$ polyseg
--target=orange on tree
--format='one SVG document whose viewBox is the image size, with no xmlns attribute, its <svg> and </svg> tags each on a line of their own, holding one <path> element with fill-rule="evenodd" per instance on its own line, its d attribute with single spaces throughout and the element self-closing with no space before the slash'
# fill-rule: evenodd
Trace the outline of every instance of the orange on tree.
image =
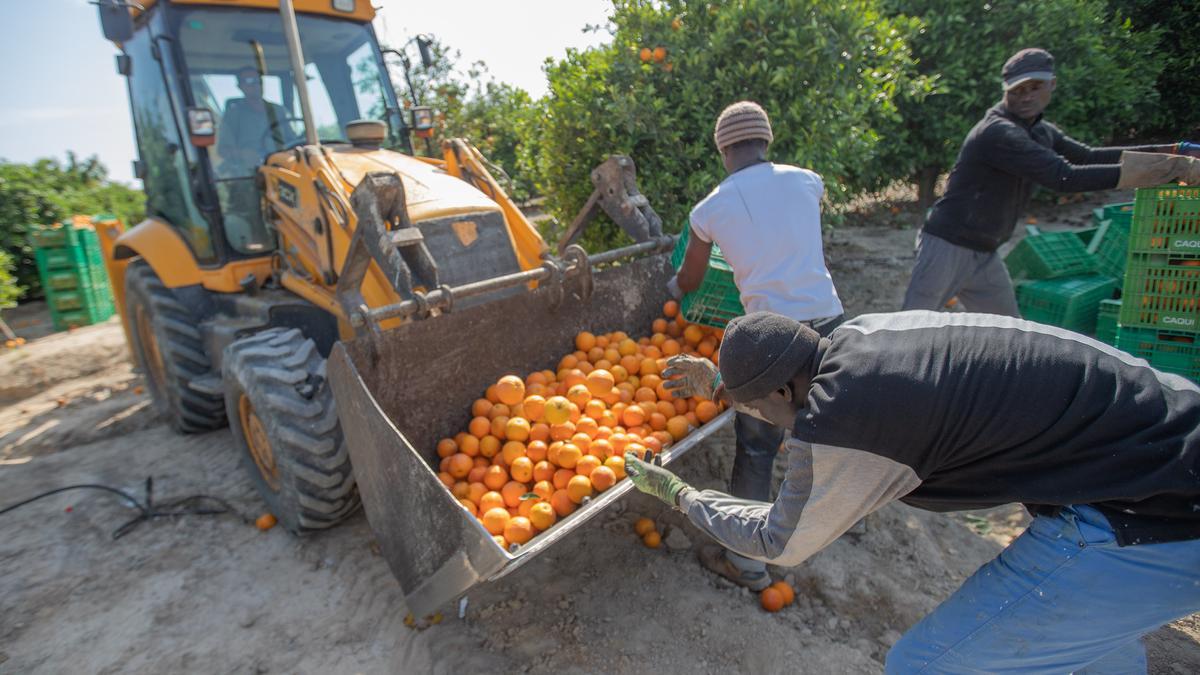
<svg viewBox="0 0 1200 675">
<path fill-rule="evenodd" d="M 651 49 L 647 47 L 642 47 L 639 52 L 639 58 L 643 63 L 647 63 L 651 61 L 653 57 L 653 53 Z"/>
</svg>

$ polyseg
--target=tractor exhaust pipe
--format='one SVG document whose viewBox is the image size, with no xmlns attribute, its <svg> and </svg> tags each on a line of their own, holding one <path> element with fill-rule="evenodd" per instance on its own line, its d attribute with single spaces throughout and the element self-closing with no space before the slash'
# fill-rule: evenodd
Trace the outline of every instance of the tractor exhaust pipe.
<svg viewBox="0 0 1200 675">
<path fill-rule="evenodd" d="M 319 145 L 319 138 L 313 120 L 306 77 L 304 71 L 304 61 L 298 32 L 298 28 L 292 0 L 280 0 L 280 10 L 284 34 L 287 42 L 295 84 L 299 93 L 302 115 L 304 120 L 306 144 L 311 145 Z"/>
</svg>

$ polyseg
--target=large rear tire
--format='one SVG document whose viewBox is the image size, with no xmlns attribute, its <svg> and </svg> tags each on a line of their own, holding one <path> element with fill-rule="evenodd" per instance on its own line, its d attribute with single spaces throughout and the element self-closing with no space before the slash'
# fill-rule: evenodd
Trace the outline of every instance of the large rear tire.
<svg viewBox="0 0 1200 675">
<path fill-rule="evenodd" d="M 185 304 L 168 289 L 145 261 L 139 260 L 128 265 L 125 281 L 125 309 L 135 358 L 145 376 L 156 411 L 179 433 L 196 433 L 210 431 L 224 426 L 226 422 L 224 401 L 221 396 L 203 393 L 189 389 L 188 382 L 210 373 L 212 363 L 205 352 L 198 320 Z"/>
<path fill-rule="evenodd" d="M 325 379 L 325 362 L 313 342 L 296 329 L 272 328 L 235 341 L 226 348 L 223 361 L 225 401 L 234 435 L 243 452 L 243 460 L 267 506 L 285 528 L 297 534 L 329 528 L 352 514 L 360 503 L 331 391 Z"/>
</svg>

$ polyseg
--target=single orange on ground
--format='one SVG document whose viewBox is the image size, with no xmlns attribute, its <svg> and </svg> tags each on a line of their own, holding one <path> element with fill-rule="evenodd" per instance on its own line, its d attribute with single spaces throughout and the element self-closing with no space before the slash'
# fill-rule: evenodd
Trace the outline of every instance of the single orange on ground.
<svg viewBox="0 0 1200 675">
<path fill-rule="evenodd" d="M 496 395 L 501 402 L 511 406 L 522 402 L 525 397 L 525 383 L 520 377 L 513 375 L 508 375 L 501 378 L 496 384 Z"/>
<path fill-rule="evenodd" d="M 657 549 L 661 544 L 661 535 L 656 531 L 650 531 L 642 537 L 643 542 L 646 547 Z"/>
<path fill-rule="evenodd" d="M 255 524 L 258 529 L 263 531 L 273 528 L 277 523 L 277 519 L 272 513 L 264 513 L 256 519 Z"/>
<path fill-rule="evenodd" d="M 591 482 L 587 476 L 580 475 L 576 475 L 569 480 L 566 490 L 571 501 L 577 504 L 582 503 L 584 499 L 591 496 L 594 492 Z"/>
<path fill-rule="evenodd" d="M 654 521 L 646 517 L 642 517 L 635 522 L 634 527 L 635 532 L 640 536 L 644 536 L 650 532 L 655 531 L 655 525 Z"/>
<path fill-rule="evenodd" d="M 763 609 L 769 612 L 778 612 L 784 607 L 784 599 L 782 594 L 775 587 L 771 586 L 763 590 L 760 594 L 760 602 Z"/>
<path fill-rule="evenodd" d="M 601 465 L 592 470 L 588 476 L 593 486 L 597 491 L 602 492 L 612 487 L 617 482 L 617 477 L 613 469 L 607 466 Z"/>
<path fill-rule="evenodd" d="M 552 505 L 546 501 L 542 501 L 533 505 L 530 511 L 529 519 L 531 523 L 536 529 L 544 531 L 553 525 L 558 518 Z"/>
<path fill-rule="evenodd" d="M 795 594 L 793 589 L 786 581 L 780 580 L 771 585 L 770 587 L 776 589 L 782 596 L 784 606 L 790 606 L 795 601 Z"/>
<path fill-rule="evenodd" d="M 506 508 L 497 507 L 486 511 L 481 519 L 485 528 L 490 533 L 494 535 L 502 535 L 507 525 L 511 518 L 509 513 Z"/>
</svg>

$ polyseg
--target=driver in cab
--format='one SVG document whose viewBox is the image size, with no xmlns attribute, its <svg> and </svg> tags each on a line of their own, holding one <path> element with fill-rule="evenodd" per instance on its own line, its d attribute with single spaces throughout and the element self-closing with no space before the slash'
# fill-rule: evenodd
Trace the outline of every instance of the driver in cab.
<svg viewBox="0 0 1200 675">
<path fill-rule="evenodd" d="M 247 66 L 237 72 L 237 84 L 245 98 L 229 100 L 220 122 L 217 146 L 217 151 L 222 160 L 220 174 L 229 177 L 250 174 L 266 155 L 285 147 L 297 139 L 290 125 L 288 113 L 282 106 L 265 100 L 263 94 L 262 77 L 255 67 Z"/>
</svg>

